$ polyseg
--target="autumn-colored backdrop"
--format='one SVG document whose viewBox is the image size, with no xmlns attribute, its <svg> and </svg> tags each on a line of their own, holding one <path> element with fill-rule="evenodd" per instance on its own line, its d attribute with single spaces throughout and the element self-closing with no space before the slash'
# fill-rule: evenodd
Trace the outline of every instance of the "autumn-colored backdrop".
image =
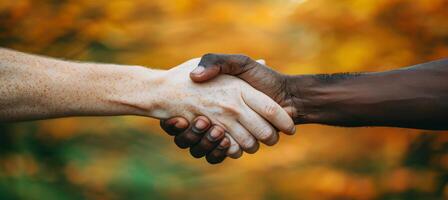
<svg viewBox="0 0 448 200">
<path fill-rule="evenodd" d="M 131 199 L 313 199 L 448 199 L 448 133 L 390 128 L 342 128 L 313 125 L 299 126 L 295 136 L 282 136 L 279 144 L 273 147 L 263 147 L 256 155 L 246 155 L 238 160 L 226 160 L 222 165 L 212 166 L 203 161 L 192 158 L 187 151 L 178 149 L 167 135 L 161 131 L 156 120 L 139 117 L 72 118 L 7 124 L 0 124 L 0 199 L 94 199 L 98 200 Z M 168 69 L 189 59 L 209 52 L 230 53 L 243 53 L 253 57 L 266 59 L 268 65 L 283 73 L 292 74 L 387 70 L 441 58 L 448 57 L 448 1 L 441 0 L 234 0 L 65 0 L 0 0 L 0 46 L 32 53 L 73 60 L 143 65 L 154 68 Z"/>
</svg>

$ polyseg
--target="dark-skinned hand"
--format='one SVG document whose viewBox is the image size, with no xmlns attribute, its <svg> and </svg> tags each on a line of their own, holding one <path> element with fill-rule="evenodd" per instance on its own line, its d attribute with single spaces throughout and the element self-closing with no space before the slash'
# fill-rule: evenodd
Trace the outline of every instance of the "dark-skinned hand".
<svg viewBox="0 0 448 200">
<path fill-rule="evenodd" d="M 174 135 L 174 141 L 177 146 L 183 149 L 190 148 L 190 153 L 193 157 L 198 158 L 206 157 L 207 162 L 214 164 L 221 163 L 225 159 L 227 155 L 226 153 L 230 146 L 230 141 L 225 135 L 225 130 L 219 126 L 211 124 L 210 120 L 204 116 L 200 116 L 195 118 L 192 125 L 185 119 L 181 117 L 172 118 L 167 120 L 161 120 L 160 124 L 163 130 L 173 137 Z"/>
</svg>

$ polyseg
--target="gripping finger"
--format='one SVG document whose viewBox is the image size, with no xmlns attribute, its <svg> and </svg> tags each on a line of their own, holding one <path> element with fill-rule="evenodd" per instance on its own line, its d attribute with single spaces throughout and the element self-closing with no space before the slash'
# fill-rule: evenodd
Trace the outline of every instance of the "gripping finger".
<svg viewBox="0 0 448 200">
<path fill-rule="evenodd" d="M 227 156 L 226 153 L 228 149 L 230 146 L 230 140 L 226 137 L 225 137 L 216 148 L 206 155 L 206 160 L 211 164 L 216 164 L 220 163 L 225 160 L 226 156 Z"/>
<path fill-rule="evenodd" d="M 227 128 L 230 134 L 244 151 L 248 153 L 254 153 L 258 150 L 259 146 L 258 142 L 241 124 L 235 121 L 230 123 L 225 123 L 228 124 Z"/>
<path fill-rule="evenodd" d="M 254 111 L 249 108 L 247 108 L 247 109 L 244 113 L 244 115 L 241 115 L 238 120 L 255 138 L 267 145 L 273 145 L 278 142 L 279 137 L 277 131 L 264 119 L 258 114 Z"/>
<path fill-rule="evenodd" d="M 243 91 L 242 96 L 245 103 L 256 112 L 267 120 L 281 131 L 288 134 L 295 134 L 295 126 L 293 121 L 286 111 L 279 105 L 273 100 L 263 93 L 257 90 L 253 89 L 250 89 Z"/>
<path fill-rule="evenodd" d="M 225 130 L 219 126 L 215 125 L 210 129 L 200 141 L 200 142 L 190 148 L 190 152 L 193 157 L 198 158 L 202 157 L 213 150 L 214 149 L 218 146 L 225 135 Z"/>
<path fill-rule="evenodd" d="M 230 158 L 237 159 L 241 157 L 243 153 L 242 150 L 240 146 L 232 136 L 228 133 L 226 133 L 226 138 L 228 138 L 230 142 L 230 147 L 228 149 L 227 154 Z"/>
<path fill-rule="evenodd" d="M 169 119 L 163 120 L 161 120 L 160 123 L 161 128 L 167 133 L 172 136 L 175 136 L 183 132 L 189 127 L 189 123 L 185 118 L 181 117 L 174 117 Z"/>
</svg>

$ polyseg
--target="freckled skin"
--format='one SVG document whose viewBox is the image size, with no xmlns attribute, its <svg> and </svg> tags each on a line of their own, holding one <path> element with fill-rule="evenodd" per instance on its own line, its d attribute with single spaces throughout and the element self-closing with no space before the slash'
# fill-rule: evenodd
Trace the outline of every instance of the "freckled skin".
<svg viewBox="0 0 448 200">
<path fill-rule="evenodd" d="M 200 59 L 194 59 L 167 71 L 149 69 L 144 67 L 106 64 L 72 62 L 37 56 L 0 48 L 0 121 L 19 121 L 74 116 L 103 116 L 126 115 L 138 115 L 161 119 L 176 116 L 182 116 L 189 120 L 199 115 L 204 115 L 210 118 L 213 124 L 222 125 L 231 143 L 228 154 L 241 156 L 239 145 L 248 153 L 254 153 L 258 148 L 258 141 L 261 133 L 259 126 L 269 129 L 274 129 L 263 117 L 265 112 L 263 104 L 267 107 L 274 105 L 279 112 L 274 118 L 283 118 L 283 124 L 279 124 L 280 127 L 293 123 L 292 119 L 270 97 L 258 92 L 242 80 L 229 76 L 223 76 L 207 84 L 198 84 L 191 81 L 188 75 L 192 69 L 198 65 Z M 252 97 L 250 102 L 244 101 L 243 96 Z"/>
<path fill-rule="evenodd" d="M 134 88 L 138 87 L 139 83 L 135 77 L 141 77 L 140 73 L 145 72 L 146 74 L 149 69 L 136 66 L 130 66 L 122 67 L 114 65 L 87 63 L 77 63 L 36 56 L 13 51 L 5 49 L 0 49 L 0 121 L 16 121 L 62 117 L 68 116 L 107 115 L 137 114 L 141 112 L 136 106 L 130 104 L 121 98 L 127 95 L 131 95 L 136 92 Z"/>
</svg>

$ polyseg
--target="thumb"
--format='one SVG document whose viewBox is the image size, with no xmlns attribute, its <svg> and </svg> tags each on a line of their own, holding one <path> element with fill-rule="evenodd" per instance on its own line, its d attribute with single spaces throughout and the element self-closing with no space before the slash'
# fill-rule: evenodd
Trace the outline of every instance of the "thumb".
<svg viewBox="0 0 448 200">
<path fill-rule="evenodd" d="M 219 75 L 219 74 L 221 70 L 219 66 L 215 65 L 210 65 L 204 66 L 200 63 L 190 74 L 190 78 L 195 82 L 204 82 L 214 78 Z"/>
<path fill-rule="evenodd" d="M 190 77 L 193 81 L 198 82 L 204 82 L 212 79 L 221 74 L 238 75 L 246 71 L 247 71 L 247 65 L 254 61 L 248 57 L 243 55 L 231 54 L 207 54 L 202 56 L 201 60 L 196 68 L 190 73 Z"/>
</svg>

